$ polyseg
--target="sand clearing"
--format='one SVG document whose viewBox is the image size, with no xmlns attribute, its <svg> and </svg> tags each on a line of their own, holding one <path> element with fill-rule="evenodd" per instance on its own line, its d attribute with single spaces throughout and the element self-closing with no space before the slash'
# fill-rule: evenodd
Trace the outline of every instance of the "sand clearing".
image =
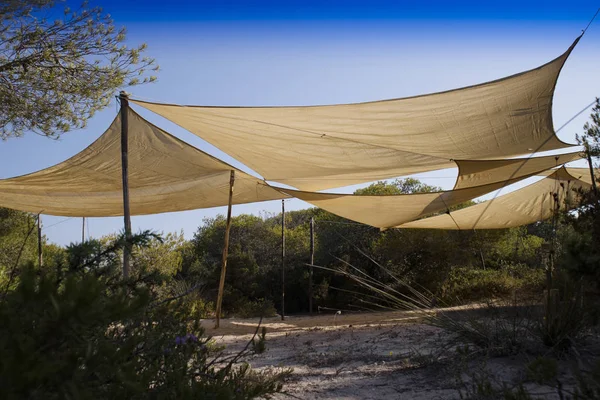
<svg viewBox="0 0 600 400">
<path fill-rule="evenodd" d="M 265 319 L 262 324 L 267 327 L 267 350 L 262 354 L 254 355 L 248 360 L 254 368 L 291 367 L 295 371 L 284 388 L 291 396 L 303 399 L 459 399 L 458 370 L 452 362 L 443 362 L 453 351 L 443 351 L 446 346 L 450 346 L 452 336 L 440 329 L 422 323 L 421 316 L 413 312 L 384 312 L 374 313 L 287 317 L 283 322 L 279 317 Z M 252 336 L 259 319 L 227 319 L 221 321 L 221 329 L 212 329 L 213 321 L 204 321 L 208 332 L 220 343 L 227 345 L 227 352 L 233 352 L 242 348 Z M 507 382 L 517 378 L 522 371 L 522 361 L 518 356 L 489 359 L 486 366 L 493 370 L 496 376 Z M 527 388 L 547 398 L 558 398 L 550 388 L 533 386 Z M 278 398 L 291 398 L 286 395 L 278 395 Z M 442 362 L 436 361 L 442 352 Z"/>
</svg>

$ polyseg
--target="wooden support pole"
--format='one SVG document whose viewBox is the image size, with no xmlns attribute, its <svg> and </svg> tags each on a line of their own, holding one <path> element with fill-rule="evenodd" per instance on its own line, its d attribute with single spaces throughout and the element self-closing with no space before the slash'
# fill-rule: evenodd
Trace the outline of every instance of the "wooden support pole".
<svg viewBox="0 0 600 400">
<path fill-rule="evenodd" d="M 86 220 L 84 216 L 82 219 L 82 243 L 86 242 L 85 241 L 85 224 Z"/>
<path fill-rule="evenodd" d="M 234 186 L 235 176 L 235 172 L 233 169 L 230 174 L 229 196 L 228 203 L 228 208 L 224 244 L 222 258 L 222 264 L 216 308 L 216 316 L 215 329 L 220 327 L 220 321 L 224 287 L 226 272 L 228 253 L 229 240 L 231 223 L 232 203 Z"/>
<path fill-rule="evenodd" d="M 123 200 L 124 222 L 125 245 L 123 251 L 123 277 L 127 279 L 129 275 L 130 263 L 129 265 L 131 250 L 131 223 L 129 197 L 128 172 L 128 108 L 129 110 L 128 95 L 123 91 L 121 91 L 119 97 L 121 105 L 120 111 L 121 121 L 121 156 L 122 178 Z"/>
<path fill-rule="evenodd" d="M 281 308 L 281 319 L 285 321 L 285 206 L 284 199 L 282 199 L 282 211 L 281 234 L 281 255 L 282 277 L 282 287 Z"/>
<path fill-rule="evenodd" d="M 38 264 L 40 268 L 43 266 L 43 252 L 42 235 L 41 214 L 38 214 L 37 219 L 37 228 L 38 248 Z"/>
<path fill-rule="evenodd" d="M 314 235 L 315 231 L 314 230 L 315 226 L 314 222 L 314 217 L 311 217 L 310 224 L 310 265 L 311 263 L 309 274 L 309 313 L 312 314 L 313 312 L 313 274 L 314 266 L 313 268 L 314 262 Z"/>
<path fill-rule="evenodd" d="M 589 143 L 588 145 L 586 141 L 585 145 L 586 153 L 589 166 L 590 173 L 592 181 L 592 186 L 594 194 L 594 195 L 598 196 L 598 192 L 597 188 L 595 175 L 594 173 L 592 159 L 589 147 Z"/>
</svg>

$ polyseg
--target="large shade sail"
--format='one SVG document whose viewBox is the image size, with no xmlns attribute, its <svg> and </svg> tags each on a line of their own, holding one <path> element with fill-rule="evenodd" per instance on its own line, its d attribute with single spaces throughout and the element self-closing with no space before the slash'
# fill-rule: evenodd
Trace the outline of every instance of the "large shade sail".
<svg viewBox="0 0 600 400">
<path fill-rule="evenodd" d="M 132 102 L 156 113 L 192 132 L 262 175 L 266 180 L 278 182 L 304 190 L 314 191 L 456 166 L 452 160 L 499 159 L 571 146 L 557 139 L 552 125 L 552 101 L 557 78 L 577 39 L 565 53 L 541 67 L 491 82 L 439 93 L 399 99 L 353 104 L 301 107 L 230 107 L 184 106 L 137 101 Z"/>
<path fill-rule="evenodd" d="M 440 192 L 392 195 L 366 195 L 338 194 L 298 191 L 289 189 L 279 189 L 285 193 L 342 217 L 362 223 L 383 229 L 395 227 L 406 222 L 411 221 L 427 215 L 447 210 L 456 205 L 494 191 L 529 176 L 524 176 L 503 182 L 499 182 L 475 187 Z"/>
<path fill-rule="evenodd" d="M 234 204 L 280 199 L 287 196 L 265 185 L 263 181 L 236 169 L 185 143 L 151 124 L 130 109 L 128 117 L 129 127 L 129 187 L 131 215 L 141 215 L 228 205 L 230 171 L 235 169 Z M 123 207 L 120 135 L 121 123 L 120 114 L 101 137 L 87 148 L 66 161 L 46 169 L 24 176 L 0 180 L 0 206 L 36 213 L 65 216 L 98 217 L 123 215 Z"/>
<path fill-rule="evenodd" d="M 583 154 L 579 152 L 565 154 L 521 159 L 493 160 L 455 160 L 458 167 L 458 176 L 454 189 L 458 189 L 489 184 L 530 175 L 534 173 L 537 174 L 576 160 L 583 158 Z"/>
<path fill-rule="evenodd" d="M 591 172 L 589 167 L 565 167 L 566 172 L 570 175 L 576 179 L 581 181 L 591 186 L 592 184 Z M 551 169 L 550 171 L 546 171 L 536 174 L 542 176 L 547 176 L 552 175 L 555 171 Z M 597 181 L 600 174 L 598 169 L 594 169 L 594 173 Z"/>
<path fill-rule="evenodd" d="M 547 177 L 526 187 L 488 201 L 453 212 L 415 221 L 401 225 L 399 228 L 437 229 L 454 230 L 495 229 L 508 228 L 525 225 L 550 218 L 556 208 L 553 194 L 557 195 L 559 206 L 563 209 L 577 206 L 578 190 L 591 187 L 589 183 L 585 181 L 585 176 L 581 175 L 581 180 L 570 173 L 575 171 L 563 167 L 554 171 Z"/>
</svg>

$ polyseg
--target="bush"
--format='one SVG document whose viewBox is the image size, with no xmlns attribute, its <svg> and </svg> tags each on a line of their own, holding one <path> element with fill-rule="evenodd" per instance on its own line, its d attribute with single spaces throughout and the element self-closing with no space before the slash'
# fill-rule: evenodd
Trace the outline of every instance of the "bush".
<svg viewBox="0 0 600 400">
<path fill-rule="evenodd" d="M 207 300 L 203 292 L 204 287 L 198 283 L 191 283 L 185 280 L 179 279 L 173 279 L 165 283 L 159 291 L 159 297 L 162 299 L 179 298 L 186 303 L 187 308 L 189 311 L 188 319 L 198 319 L 213 318 L 215 315 L 215 307 L 213 302 Z"/>
<path fill-rule="evenodd" d="M 277 312 L 273 303 L 272 300 L 259 299 L 255 301 L 248 300 L 239 302 L 233 313 L 235 317 L 243 318 L 268 317 L 272 317 L 277 315 Z"/>
<path fill-rule="evenodd" d="M 544 281 L 544 271 L 519 264 L 515 265 L 506 266 L 501 269 L 492 269 L 454 268 L 450 273 L 443 285 L 440 291 L 440 297 L 443 302 L 449 304 L 457 304 L 485 299 L 498 298 L 504 298 L 509 296 L 516 290 L 541 293 Z"/>
<path fill-rule="evenodd" d="M 160 299 L 155 288 L 163 283 L 157 274 L 140 274 L 125 280 L 121 279 L 115 255 L 122 243 L 116 243 L 96 253 L 83 264 L 65 265 L 60 274 L 47 270 L 37 271 L 31 267 L 22 269 L 18 286 L 0 300 L 0 389 L 3 399 L 125 399 L 161 398 L 166 399 L 245 399 L 268 395 L 281 390 L 281 380 L 288 373 L 257 373 L 239 362 L 244 353 L 224 358 L 215 355 L 197 319 L 190 319 L 191 303 L 182 298 Z M 137 244 L 145 242 L 142 234 L 134 239 Z"/>
</svg>

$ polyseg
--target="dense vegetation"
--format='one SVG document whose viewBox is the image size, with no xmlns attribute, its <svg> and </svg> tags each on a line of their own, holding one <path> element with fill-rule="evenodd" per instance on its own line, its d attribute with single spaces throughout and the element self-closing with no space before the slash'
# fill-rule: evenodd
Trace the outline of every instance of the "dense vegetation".
<svg viewBox="0 0 600 400">
<path fill-rule="evenodd" d="M 124 281 L 121 276 L 121 259 L 122 237 L 108 238 L 103 241 L 92 241 L 58 250 L 43 268 L 36 267 L 31 260 L 31 248 L 24 252 L 23 264 L 16 270 L 4 266 L 0 310 L 0 391 L 3 399 L 105 399 L 120 398 L 143 399 L 151 398 L 176 399 L 244 399 L 262 397 L 281 390 L 281 381 L 288 374 L 286 370 L 255 372 L 243 361 L 250 351 L 224 355 L 204 331 L 199 322 L 202 310 L 197 307 L 194 296 L 188 296 L 189 289 L 174 285 L 171 276 L 160 269 L 148 267 L 148 259 L 158 254 L 154 262 L 169 261 L 160 257 L 161 240 L 147 231 L 133 237 L 133 244 L 138 251 L 133 275 Z"/>
<path fill-rule="evenodd" d="M 481 232 L 450 231 L 390 230 L 384 232 L 340 218 L 317 208 L 286 213 L 286 313 L 308 313 L 309 296 L 308 287 L 310 251 L 309 219 L 315 218 L 315 265 L 337 270 L 355 267 L 383 281 L 392 281 L 387 273 L 372 262 L 371 257 L 393 274 L 413 286 L 420 287 L 451 303 L 459 298 L 469 301 L 490 295 L 501 296 L 523 286 L 533 289 L 543 281 L 543 271 L 540 266 L 540 248 L 548 233 L 544 223 L 509 230 Z M 281 288 L 281 215 L 265 217 L 241 215 L 232 219 L 228 267 L 223 308 L 226 315 L 257 316 L 265 309 L 271 313 L 280 309 Z M 178 284 L 198 287 L 198 305 L 208 318 L 211 314 L 220 272 L 225 219 L 220 217 L 204 220 L 191 241 L 186 241 L 181 234 L 169 234 L 160 240 L 153 238 L 145 248 L 136 248 L 136 264 L 156 269 Z M 314 268 L 314 307 L 344 309 L 373 308 L 361 302 L 362 289 L 343 276 L 320 268 Z M 17 212 L 4 210 L 6 231 L 0 238 L 0 244 L 14 253 L 32 225 L 33 217 Z M 44 268 L 52 269 L 58 260 L 70 251 L 46 244 L 44 248 Z M 37 234 L 30 235 L 20 260 L 20 264 L 37 261 Z M 399 180 L 391 184 L 377 183 L 366 190 L 388 192 L 406 187 L 406 181 Z M 115 238 L 108 237 L 88 242 L 86 246 L 92 248 Z M 9 260 L 16 260 L 12 256 L 0 262 L 5 271 L 11 268 Z"/>
</svg>

